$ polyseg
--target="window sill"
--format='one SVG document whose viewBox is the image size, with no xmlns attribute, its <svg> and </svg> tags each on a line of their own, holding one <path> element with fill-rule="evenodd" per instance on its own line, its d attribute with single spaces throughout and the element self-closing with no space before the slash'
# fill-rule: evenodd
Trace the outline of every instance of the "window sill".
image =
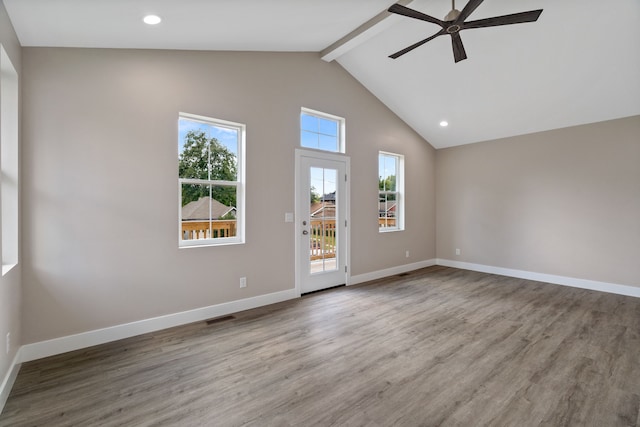
<svg viewBox="0 0 640 427">
<path fill-rule="evenodd" d="M 197 241 L 189 241 L 191 243 L 179 242 L 179 249 L 185 249 L 207 247 L 217 247 L 222 246 L 241 245 L 245 243 L 243 240 L 232 239 L 226 240 L 203 240 L 205 239 Z"/>
<path fill-rule="evenodd" d="M 379 231 L 379 233 L 387 233 L 403 231 L 405 230 L 402 228 L 380 228 Z"/>
</svg>

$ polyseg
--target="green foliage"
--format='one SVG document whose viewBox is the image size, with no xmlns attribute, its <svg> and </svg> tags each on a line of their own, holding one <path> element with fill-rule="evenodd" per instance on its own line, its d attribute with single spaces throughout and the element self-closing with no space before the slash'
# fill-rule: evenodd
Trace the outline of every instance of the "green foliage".
<svg viewBox="0 0 640 427">
<path fill-rule="evenodd" d="M 231 152 L 215 138 L 208 138 L 203 130 L 194 130 L 188 132 L 185 136 L 184 148 L 179 157 L 179 178 L 237 181 L 237 160 L 235 155 Z M 203 197 L 209 196 L 227 206 L 236 206 L 236 189 L 232 187 L 226 187 L 203 185 L 189 184 L 182 187 L 182 205 Z"/>
<path fill-rule="evenodd" d="M 396 175 L 390 175 L 385 179 L 379 176 L 379 191 L 397 191 L 396 184 Z M 395 200 L 395 195 L 391 194 L 386 195 L 386 200 Z M 383 201 L 385 200 L 380 200 Z"/>
<path fill-rule="evenodd" d="M 311 186 L 310 191 L 310 201 L 312 204 L 320 201 L 320 195 L 317 191 L 314 186 Z"/>
<path fill-rule="evenodd" d="M 379 176 L 379 190 L 382 191 L 396 191 L 396 176 L 394 175 L 390 175 L 385 179 Z"/>
</svg>

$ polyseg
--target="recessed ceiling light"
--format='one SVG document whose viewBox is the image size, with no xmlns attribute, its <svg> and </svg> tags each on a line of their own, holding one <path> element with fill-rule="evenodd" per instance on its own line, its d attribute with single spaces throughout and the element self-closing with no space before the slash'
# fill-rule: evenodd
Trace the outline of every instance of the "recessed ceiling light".
<svg viewBox="0 0 640 427">
<path fill-rule="evenodd" d="M 441 127 L 446 127 L 448 126 L 448 122 L 443 120 L 444 121 L 442 121 L 439 123 Z"/>
<path fill-rule="evenodd" d="M 161 22 L 161 18 L 159 16 L 155 15 L 148 15 L 143 18 L 143 20 L 144 22 L 149 25 L 155 25 Z"/>
</svg>

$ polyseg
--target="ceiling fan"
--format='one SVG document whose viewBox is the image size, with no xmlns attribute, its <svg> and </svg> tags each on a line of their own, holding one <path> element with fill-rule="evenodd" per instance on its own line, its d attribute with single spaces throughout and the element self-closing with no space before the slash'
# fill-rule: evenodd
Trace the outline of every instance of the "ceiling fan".
<svg viewBox="0 0 640 427">
<path fill-rule="evenodd" d="M 484 0 L 469 0 L 465 7 L 460 11 L 455 8 L 455 0 L 452 0 L 452 10 L 441 20 L 404 6 L 399 4 L 392 5 L 388 10 L 390 12 L 436 24 L 443 28 L 440 31 L 433 35 L 391 55 L 389 57 L 395 59 L 411 51 L 433 39 L 439 36 L 450 34 L 452 41 L 454 59 L 456 63 L 467 58 L 465 50 L 459 33 L 463 30 L 470 29 L 523 23 L 536 21 L 542 12 L 542 9 L 494 17 L 472 21 L 465 21 L 471 14 Z"/>
</svg>

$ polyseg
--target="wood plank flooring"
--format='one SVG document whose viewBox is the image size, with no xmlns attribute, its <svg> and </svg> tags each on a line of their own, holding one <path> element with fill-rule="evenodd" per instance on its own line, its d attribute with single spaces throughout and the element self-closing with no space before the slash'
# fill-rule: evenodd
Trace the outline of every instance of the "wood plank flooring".
<svg viewBox="0 0 640 427">
<path fill-rule="evenodd" d="M 497 426 L 639 426 L 640 409 L 640 299 L 442 267 L 431 267 L 403 276 L 309 295 L 300 299 L 239 313 L 232 319 L 209 324 L 202 322 L 64 354 L 24 364 L 0 419 L 0 426 Z"/>
</svg>

